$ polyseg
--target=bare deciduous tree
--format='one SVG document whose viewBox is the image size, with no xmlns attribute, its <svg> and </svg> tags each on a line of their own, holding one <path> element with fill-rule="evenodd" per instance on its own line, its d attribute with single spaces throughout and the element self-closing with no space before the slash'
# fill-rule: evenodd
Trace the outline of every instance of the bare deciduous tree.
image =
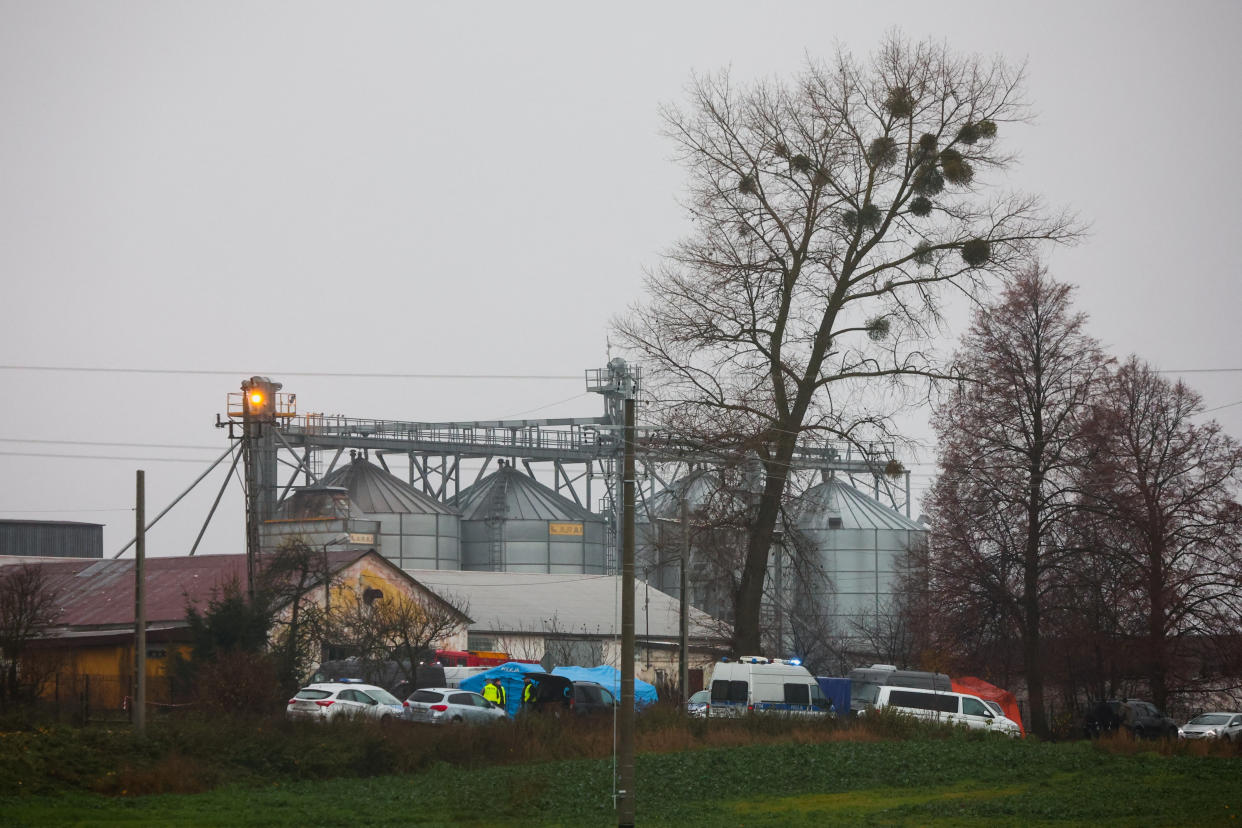
<svg viewBox="0 0 1242 828">
<path fill-rule="evenodd" d="M 325 619 L 324 605 L 328 602 L 321 599 L 314 587 L 321 586 L 324 593 L 331 587 L 327 560 L 322 550 L 314 548 L 300 538 L 294 538 L 283 544 L 274 554 L 265 557 L 260 579 L 260 599 L 272 607 L 272 628 L 269 634 L 272 651 L 276 657 L 278 674 L 282 685 L 296 685 L 305 675 L 310 666 L 321 658 Z"/>
<path fill-rule="evenodd" d="M 1024 259 L 1037 241 L 1066 241 L 1077 233 L 1072 218 L 1048 214 L 1034 196 L 999 194 L 986 178 L 1013 163 L 997 138 L 1004 126 L 1025 118 L 1021 72 L 1002 61 L 953 55 L 945 46 L 891 36 L 866 65 L 840 50 L 829 63 L 812 63 L 791 83 L 764 82 L 738 89 L 726 73 L 693 80 L 688 109 L 665 108 L 665 122 L 691 178 L 686 209 L 694 229 L 647 281 L 650 300 L 617 324 L 622 336 L 649 368 L 661 423 L 703 446 L 734 455 L 757 455 L 763 465 L 734 597 L 735 651 L 754 652 L 760 645 L 761 605 L 771 546 L 798 441 L 829 437 L 860 441 L 880 437 L 910 378 L 937 374 L 937 362 L 925 347 L 938 322 L 943 289 L 971 289 Z"/>
<path fill-rule="evenodd" d="M 1242 507 L 1234 497 L 1242 474 L 1242 446 L 1224 433 L 1215 421 L 1195 422 L 1203 410 L 1202 397 L 1182 383 L 1166 379 L 1133 356 L 1109 379 L 1108 392 L 1099 409 L 1100 460 L 1085 471 L 1086 505 L 1097 514 L 1098 552 L 1106 557 L 1109 571 L 1129 595 L 1135 624 L 1124 632 L 1145 640 L 1146 670 L 1154 703 L 1164 709 L 1172 692 L 1193 688 L 1203 661 L 1216 659 L 1211 649 L 1221 641 L 1232 641 L 1242 615 Z"/>
<path fill-rule="evenodd" d="M 333 644 L 361 660 L 365 666 L 395 661 L 400 672 L 411 685 L 416 683 L 419 660 L 429 660 L 438 644 L 468 624 L 468 605 L 462 600 L 429 595 L 419 600 L 398 592 L 393 594 L 377 594 L 379 590 L 356 591 L 348 588 L 343 596 L 335 596 L 328 616 L 327 633 Z"/>
<path fill-rule="evenodd" d="M 53 624 L 59 615 L 55 592 L 47 582 L 42 568 L 26 564 L 0 567 L 0 698 L 0 709 L 5 709 L 17 702 L 35 696 L 44 677 L 41 672 L 24 662 L 32 643 L 44 629 Z"/>
<path fill-rule="evenodd" d="M 1056 580 L 1051 575 L 1065 563 L 1069 518 L 1076 506 L 1076 471 L 1085 461 L 1085 431 L 1108 364 L 1097 343 L 1084 332 L 1085 316 L 1072 312 L 1069 287 L 1052 281 L 1040 267 L 1032 267 L 1013 278 L 998 301 L 979 310 L 961 348 L 957 367 L 964 379 L 935 412 L 934 423 L 941 442 L 940 473 L 927 501 L 931 520 L 931 582 L 938 608 L 956 617 L 955 629 L 979 635 L 990 627 L 1003 640 L 1011 627 L 1020 635 L 1033 731 L 1046 734 L 1042 637 L 1049 592 Z"/>
</svg>

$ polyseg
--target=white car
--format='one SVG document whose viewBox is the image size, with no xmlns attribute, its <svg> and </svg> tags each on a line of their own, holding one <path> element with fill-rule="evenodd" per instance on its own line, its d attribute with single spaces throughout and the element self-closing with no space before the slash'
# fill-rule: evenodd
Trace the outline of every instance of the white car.
<svg viewBox="0 0 1242 828">
<path fill-rule="evenodd" d="M 286 712 L 287 718 L 328 721 L 344 717 L 353 717 L 388 722 L 403 716 L 402 702 L 381 687 L 357 682 L 341 682 L 312 683 L 303 688 L 288 702 Z"/>
<path fill-rule="evenodd" d="M 1020 736 L 1020 726 L 1003 715 L 997 715 L 981 698 L 968 694 L 892 686 L 885 685 L 878 689 L 873 708 L 889 708 L 924 720 L 950 724 L 959 724 L 974 729 L 988 730 L 1016 738 Z"/>
<path fill-rule="evenodd" d="M 405 716 L 409 721 L 434 724 L 461 723 L 488 723 L 507 719 L 507 714 L 504 708 L 484 698 L 480 694 L 455 688 L 424 688 L 415 691 L 404 703 Z"/>
<path fill-rule="evenodd" d="M 1178 728 L 1178 737 L 1185 739 L 1222 739 L 1228 741 L 1242 741 L 1242 713 L 1230 712 L 1214 712 L 1201 714 L 1193 718 L 1184 725 Z"/>
</svg>

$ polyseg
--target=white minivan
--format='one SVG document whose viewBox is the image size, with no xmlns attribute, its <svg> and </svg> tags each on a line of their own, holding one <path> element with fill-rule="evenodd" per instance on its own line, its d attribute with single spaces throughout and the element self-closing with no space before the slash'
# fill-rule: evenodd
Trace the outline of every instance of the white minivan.
<svg viewBox="0 0 1242 828">
<path fill-rule="evenodd" d="M 714 666 L 709 684 L 710 698 L 706 716 L 738 716 L 747 713 L 776 713 L 799 716 L 826 716 L 830 711 L 830 704 L 813 675 L 798 662 L 754 656 L 747 656 L 734 660 L 723 659 Z"/>
<path fill-rule="evenodd" d="M 984 729 L 1015 737 L 1020 736 L 1020 728 L 1016 723 L 1003 716 L 997 716 L 982 699 L 972 695 L 954 692 L 894 686 L 881 686 L 871 707 L 878 709 L 889 708 L 924 719 L 952 724 L 962 724 L 973 729 Z"/>
</svg>

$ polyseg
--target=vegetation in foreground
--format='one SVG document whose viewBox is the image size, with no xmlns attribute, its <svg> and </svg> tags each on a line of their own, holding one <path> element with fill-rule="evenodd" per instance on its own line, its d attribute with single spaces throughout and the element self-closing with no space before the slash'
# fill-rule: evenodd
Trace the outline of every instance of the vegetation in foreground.
<svg viewBox="0 0 1242 828">
<path fill-rule="evenodd" d="M 565 723 L 539 719 L 496 728 L 431 728 L 322 727 L 276 721 L 163 721 L 143 743 L 127 732 L 50 727 L 0 732 L 0 821 L 7 825 L 343 825 L 448 824 L 605 825 L 614 822 L 610 722 Z M 700 825 L 877 824 L 1033 824 L 1130 825 L 1234 824 L 1242 803 L 1236 748 L 1222 745 L 1133 742 L 1125 739 L 1058 744 L 931 728 L 894 716 L 865 728 L 768 720 L 695 721 L 657 710 L 643 725 L 638 763 L 638 816 L 644 823 Z"/>
</svg>

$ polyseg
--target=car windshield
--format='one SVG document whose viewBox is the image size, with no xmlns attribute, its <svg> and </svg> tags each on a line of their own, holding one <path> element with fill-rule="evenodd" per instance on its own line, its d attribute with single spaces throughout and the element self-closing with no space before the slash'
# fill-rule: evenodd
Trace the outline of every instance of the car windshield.
<svg viewBox="0 0 1242 828">
<path fill-rule="evenodd" d="M 860 707 L 864 705 L 872 705 L 876 700 L 879 689 L 878 685 L 870 683 L 865 683 L 854 686 L 851 695 L 851 706 L 856 707 Z"/>
<path fill-rule="evenodd" d="M 365 692 L 381 704 L 390 705 L 401 705 L 401 701 L 395 697 L 390 693 L 382 688 L 374 687 L 369 689 Z"/>
<path fill-rule="evenodd" d="M 1222 725 L 1227 723 L 1230 718 L 1228 714 L 1202 714 L 1192 719 L 1188 724 L 1195 725 Z"/>
<path fill-rule="evenodd" d="M 710 690 L 701 690 L 693 694 L 692 694 L 688 701 L 691 703 L 706 703 L 710 701 Z"/>
</svg>

